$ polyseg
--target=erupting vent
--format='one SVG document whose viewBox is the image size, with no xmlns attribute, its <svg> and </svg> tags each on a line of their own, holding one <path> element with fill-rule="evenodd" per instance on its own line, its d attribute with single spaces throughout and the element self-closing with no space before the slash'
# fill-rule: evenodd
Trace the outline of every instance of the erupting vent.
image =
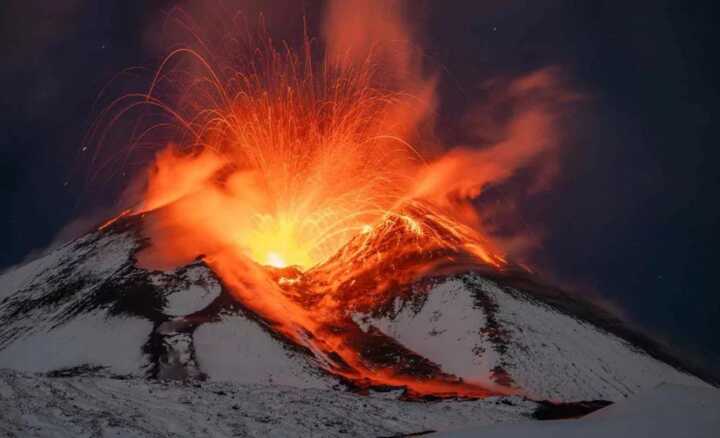
<svg viewBox="0 0 720 438">
<path fill-rule="evenodd" d="M 423 394 L 461 394 L 480 396 L 490 393 L 486 388 L 457 380 L 429 364 L 423 377 L 405 375 L 401 367 L 368 360 L 366 337 L 351 320 L 353 310 L 370 311 L 389 302 L 389 292 L 450 264 L 472 264 L 501 269 L 508 264 L 499 246 L 482 233 L 480 216 L 470 202 L 489 184 L 500 182 L 552 150 L 558 105 L 574 97 L 561 89 L 552 69 L 495 84 L 493 100 L 509 109 L 508 116 L 491 130 L 496 141 L 481 148 L 441 148 L 426 135 L 435 107 L 435 77 L 422 73 L 421 60 L 397 11 L 387 10 L 382 18 L 359 3 L 353 8 L 341 8 L 337 2 L 329 10 L 323 53 L 306 36 L 299 52 L 275 43 L 263 32 L 247 41 L 225 36 L 201 38 L 190 23 L 184 23 L 196 42 L 170 52 L 145 91 L 116 99 L 102 115 L 90 136 L 102 146 L 115 125 L 130 116 L 133 126 L 130 146 L 164 145 L 143 177 L 142 200 L 119 216 L 146 215 L 144 225 L 150 244 L 138 257 L 141 267 L 172 268 L 202 257 L 240 302 L 264 319 L 278 333 L 313 352 L 327 371 L 352 381 L 404 386 Z M 407 361 L 416 360 L 408 350 Z"/>
</svg>

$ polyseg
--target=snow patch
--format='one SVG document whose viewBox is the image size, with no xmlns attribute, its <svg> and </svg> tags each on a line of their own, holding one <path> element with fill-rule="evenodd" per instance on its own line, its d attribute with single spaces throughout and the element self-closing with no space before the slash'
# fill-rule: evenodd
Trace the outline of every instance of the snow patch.
<svg viewBox="0 0 720 438">
<path fill-rule="evenodd" d="M 125 374 L 142 375 L 145 362 L 142 352 L 142 346 L 154 326 L 150 321 L 134 318 L 107 318 L 103 312 L 79 316 L 67 323 L 49 331 L 40 331 L 23 338 L 21 342 L 15 342 L 0 351 L 0 364 L 4 367 L 32 372 L 46 372 L 59 369 L 86 365 L 107 367 L 116 374 Z"/>
<path fill-rule="evenodd" d="M 166 295 L 167 304 L 163 310 L 163 313 L 169 316 L 184 316 L 203 309 L 221 294 L 221 285 L 207 267 L 203 265 L 196 265 L 188 268 L 181 269 L 182 273 L 182 277 L 187 283 L 184 287 L 176 288 Z M 166 286 L 162 282 L 153 277 L 155 284 L 159 286 Z"/>
<path fill-rule="evenodd" d="M 360 315 L 354 315 L 354 319 L 365 331 L 372 325 L 408 348 L 441 366 L 443 371 L 461 377 L 467 381 L 485 384 L 489 383 L 491 370 L 498 362 L 497 355 L 482 334 L 482 330 L 486 323 L 485 315 L 476 309 L 474 301 L 461 280 L 453 279 L 435 286 L 428 294 L 425 302 L 419 310 L 409 306 L 400 307 L 399 300 L 395 301 L 395 315 L 376 319 L 367 318 Z"/>
<path fill-rule="evenodd" d="M 315 364 L 310 363 L 309 356 L 291 349 L 272 336 L 257 323 L 242 316 L 225 315 L 220 322 L 205 324 L 197 328 L 194 334 L 194 344 L 199 367 L 210 379 L 250 383 L 269 383 L 306 388 L 328 388 L 337 383 L 335 379 L 325 375 Z"/>
</svg>

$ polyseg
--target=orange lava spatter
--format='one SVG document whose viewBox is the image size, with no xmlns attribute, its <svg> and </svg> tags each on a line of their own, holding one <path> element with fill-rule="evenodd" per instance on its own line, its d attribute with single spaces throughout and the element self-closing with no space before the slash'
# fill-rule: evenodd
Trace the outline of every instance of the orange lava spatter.
<svg viewBox="0 0 720 438">
<path fill-rule="evenodd" d="M 326 18 L 324 44 L 320 52 L 306 36 L 299 51 L 274 42 L 265 33 L 247 40 L 221 37 L 222 45 L 199 37 L 200 32 L 187 23 L 193 42 L 170 51 L 145 92 L 126 95 L 111 103 L 92 134 L 100 143 L 123 117 L 137 117 L 129 143 L 161 146 L 152 164 L 142 176 L 141 201 L 120 216 L 145 214 L 144 227 L 151 244 L 138 255 L 139 264 L 156 268 L 174 267 L 202 257 L 236 298 L 287 339 L 310 350 L 324 369 L 360 386 L 385 385 L 404 387 L 413 394 L 482 396 L 512 392 L 479 382 L 466 382 L 443 372 L 433 363 L 421 364 L 422 372 L 410 372 L 398 363 L 385 363 L 369 354 L 369 342 L 390 342 L 379 334 L 364 332 L 352 321 L 353 312 L 368 312 L 391 299 L 398 285 L 407 285 L 447 263 L 463 261 L 501 269 L 507 262 L 501 250 L 482 234 L 481 219 L 471 202 L 487 185 L 504 180 L 548 150 L 552 146 L 554 113 L 546 95 L 561 95 L 551 69 L 508 82 L 503 87 L 506 100 L 516 103 L 514 116 L 500 128 L 500 140 L 483 148 L 427 146 L 421 139 L 436 107 L 434 75 L 423 74 L 420 58 L 399 10 L 375 11 L 361 1 L 331 2 Z M 414 352 L 403 350 L 406 361 L 420 363 Z"/>
</svg>

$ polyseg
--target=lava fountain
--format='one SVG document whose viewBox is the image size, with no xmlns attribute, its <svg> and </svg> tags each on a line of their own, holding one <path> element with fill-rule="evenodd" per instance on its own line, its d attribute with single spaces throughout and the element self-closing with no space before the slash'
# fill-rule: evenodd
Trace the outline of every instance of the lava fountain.
<svg viewBox="0 0 720 438">
<path fill-rule="evenodd" d="M 421 60 L 398 10 L 373 11 L 363 2 L 331 3 L 327 13 L 324 46 L 305 36 L 299 49 L 272 41 L 264 30 L 249 38 L 222 37 L 218 40 L 200 39 L 198 30 L 178 16 L 194 41 L 169 52 L 144 92 L 124 95 L 107 107 L 90 135 L 101 146 L 121 119 L 132 118 L 130 148 L 163 145 L 142 178 L 142 200 L 121 215 L 142 215 L 150 245 L 137 256 L 141 265 L 167 269 L 201 257 L 239 301 L 289 341 L 308 349 L 324 369 L 357 386 L 387 385 L 404 387 L 412 394 L 485 396 L 497 390 L 480 383 L 462 382 L 429 362 L 409 373 L 399 362 L 419 362 L 415 354 L 407 350 L 392 364 L 370 357 L 368 343 L 388 341 L 361 331 L 351 318 L 355 310 L 371 311 L 395 298 L 398 290 L 445 264 L 472 263 L 501 270 L 507 263 L 499 248 L 481 233 L 481 219 L 471 202 L 488 184 L 504 180 L 551 149 L 553 142 L 554 102 L 563 98 L 551 69 L 498 85 L 515 109 L 512 119 L 502 127 L 502 139 L 488 147 L 443 149 L 423 142 L 435 105 L 435 77 L 421 74 Z"/>
</svg>

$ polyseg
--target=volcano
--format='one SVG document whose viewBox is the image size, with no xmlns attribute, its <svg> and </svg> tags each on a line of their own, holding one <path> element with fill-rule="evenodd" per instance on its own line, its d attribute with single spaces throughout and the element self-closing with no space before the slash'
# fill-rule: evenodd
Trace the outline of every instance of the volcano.
<svg viewBox="0 0 720 438">
<path fill-rule="evenodd" d="M 588 98 L 561 66 L 524 64 L 521 72 L 492 68 L 499 76 L 477 75 L 472 98 L 454 103 L 442 82 L 447 70 L 419 45 L 419 26 L 409 20 L 410 2 L 386 2 L 381 9 L 365 0 L 325 1 L 322 23 L 302 18 L 303 31 L 286 39 L 272 35 L 261 13 L 256 27 L 218 3 L 209 1 L 209 16 L 175 7 L 164 15 L 157 68 L 127 68 L 99 93 L 86 135 L 81 141 L 83 189 L 78 185 L 78 204 L 111 206 L 121 212 L 81 237 L 0 275 L 0 436 L 413 436 L 486 426 L 495 423 L 577 418 L 603 409 L 582 428 L 641 410 L 648 426 L 683 421 L 710 431 L 716 426 L 717 378 L 696 368 L 588 300 L 550 286 L 521 262 L 542 239 L 543 231 L 524 221 L 526 200 L 547 190 L 562 173 L 576 120 L 585 119 L 575 110 Z M 665 415 L 677 399 L 684 417 Z"/>
<path fill-rule="evenodd" d="M 146 215 L 125 217 L 69 243 L 32 262 L 5 272 L 0 279 L 0 368 L 52 376 L 97 376 L 190 381 L 216 381 L 355 392 L 363 394 L 390 393 L 404 399 L 471 398 L 520 396 L 533 401 L 576 402 L 595 400 L 614 402 L 666 382 L 701 386 L 716 383 L 713 377 L 693 369 L 657 343 L 629 329 L 611 314 L 576 296 L 540 284 L 530 273 L 511 266 L 499 270 L 445 256 L 418 277 L 416 266 L 426 266 L 432 254 L 411 254 L 408 258 L 368 264 L 364 269 L 349 268 L 336 293 L 343 308 L 343 317 L 313 333 L 301 332 L 302 336 L 288 337 L 280 322 L 266 318 L 236 296 L 202 259 L 168 272 L 138 267 L 135 256 L 148 245 L 141 228 Z M 328 274 L 339 275 L 333 259 L 304 273 L 294 268 L 263 267 L 287 297 L 309 309 L 319 308 Z M 391 284 L 381 300 L 367 301 L 379 278 Z M 360 366 L 343 360 L 342 348 L 355 351 Z M 336 341 L 312 338 L 327 333 L 337 336 Z M 393 378 L 383 381 L 372 377 L 392 374 Z M 352 239 L 342 251 L 354 251 Z M 364 260 L 362 254 L 355 253 L 358 264 Z"/>
</svg>

